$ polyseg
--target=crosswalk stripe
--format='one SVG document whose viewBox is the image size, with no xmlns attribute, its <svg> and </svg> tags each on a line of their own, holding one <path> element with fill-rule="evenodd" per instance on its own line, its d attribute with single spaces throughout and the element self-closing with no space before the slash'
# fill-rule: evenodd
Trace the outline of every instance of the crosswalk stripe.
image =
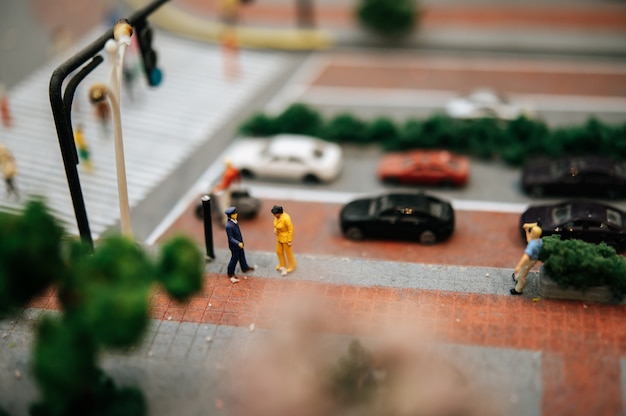
<svg viewBox="0 0 626 416">
<path fill-rule="evenodd" d="M 122 128 L 130 207 L 136 205 L 199 147 L 208 141 L 215 132 L 262 88 L 281 72 L 287 57 L 283 52 L 241 50 L 239 56 L 241 74 L 234 83 L 224 77 L 221 52 L 218 46 L 176 37 L 165 32 L 157 31 L 153 42 L 165 75 L 162 85 L 156 88 L 147 87 L 142 73 L 135 81 L 131 95 L 126 84 L 121 95 Z M 50 77 L 64 59 L 56 56 L 8 92 L 15 126 L 0 130 L 0 139 L 14 154 L 18 167 L 17 184 L 22 196 L 21 201 L 0 198 L 0 211 L 15 211 L 32 195 L 45 197 L 53 213 L 65 224 L 70 234 L 77 235 L 78 231 L 51 110 L 48 93 Z M 106 53 L 101 53 L 105 60 L 79 85 L 74 98 L 72 120 L 74 127 L 81 124 L 91 152 L 93 170 L 88 173 L 80 163 L 79 174 L 91 229 L 94 239 L 116 222 L 119 216 L 113 134 L 112 124 L 106 132 L 97 119 L 87 96 L 89 88 L 94 82 L 108 82 L 110 67 Z M 107 29 L 100 27 L 72 48 L 73 54 L 102 34 Z M 126 62 L 137 62 L 138 57 L 129 50 Z"/>
</svg>

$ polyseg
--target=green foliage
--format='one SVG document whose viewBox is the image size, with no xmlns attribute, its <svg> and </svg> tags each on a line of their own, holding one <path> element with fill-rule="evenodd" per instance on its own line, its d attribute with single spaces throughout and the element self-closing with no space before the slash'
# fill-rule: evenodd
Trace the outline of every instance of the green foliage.
<svg viewBox="0 0 626 416">
<path fill-rule="evenodd" d="M 407 35 L 415 29 L 417 9 L 415 0 L 361 0 L 357 7 L 356 11 L 358 19 L 362 26 L 381 36 L 388 38 L 397 38 Z"/>
<path fill-rule="evenodd" d="M 277 127 L 284 133 L 290 133 L 317 136 L 321 130 L 322 126 L 322 118 L 318 112 L 309 107 L 304 104 L 296 103 L 291 105 L 280 114 L 277 117 L 275 121 Z"/>
<path fill-rule="evenodd" d="M 411 119 L 399 126 L 387 118 L 379 117 L 368 122 L 346 113 L 341 114 L 324 123 L 319 113 L 303 104 L 294 104 L 277 118 L 263 117 L 266 123 L 273 125 L 272 129 L 268 129 L 268 134 L 289 133 L 312 134 L 328 140 L 364 144 L 377 143 L 386 151 L 407 150 L 417 148 L 440 148 L 476 156 L 485 159 L 499 158 L 510 165 L 520 166 L 530 158 L 541 156 L 556 157 L 566 154 L 599 154 L 626 160 L 626 124 L 615 126 L 607 126 L 592 118 L 584 125 L 550 130 L 543 121 L 530 119 L 524 116 L 508 121 L 486 118 L 471 120 L 457 120 L 442 114 L 436 114 L 424 120 Z M 246 126 L 256 123 L 254 118 L 242 125 Z"/>
<path fill-rule="evenodd" d="M 158 279 L 163 285 L 171 297 L 178 301 L 182 301 L 201 289 L 203 280 L 204 260 L 202 254 L 199 250 L 190 240 L 185 237 L 180 236 L 172 239 L 163 245 L 161 255 Z"/>
<path fill-rule="evenodd" d="M 30 416 L 69 416 L 78 415 L 101 416 L 145 416 L 148 414 L 146 404 L 143 395 L 139 389 L 131 387 L 123 388 L 118 388 L 110 377 L 100 370 L 96 371 L 95 378 L 92 383 L 88 384 L 78 400 L 68 401 L 68 405 L 65 409 L 59 410 L 54 410 L 49 406 L 47 402 L 41 402 L 31 405 L 30 410 Z"/>
<path fill-rule="evenodd" d="M 393 143 L 397 141 L 399 136 L 398 130 L 394 123 L 389 118 L 383 117 L 379 117 L 370 122 L 366 127 L 365 133 L 360 143 L 382 143 L 383 145 L 388 141 Z"/>
<path fill-rule="evenodd" d="M 61 282 L 59 289 L 61 302 L 67 313 L 81 319 L 92 331 L 94 337 L 105 346 L 119 348 L 131 346 L 139 341 L 148 323 L 148 313 L 150 285 L 157 273 L 147 256 L 133 240 L 119 236 L 112 236 L 102 241 L 92 255 L 75 259 L 73 266 L 73 272 L 66 280 Z"/>
<path fill-rule="evenodd" d="M 351 405 L 365 402 L 372 398 L 374 390 L 378 387 L 373 375 L 374 367 L 374 359 L 372 354 L 366 350 L 358 340 L 354 340 L 350 343 L 347 355 L 340 358 L 338 365 L 334 368 L 330 379 L 331 381 L 329 388 L 332 395 L 341 403 L 345 405 Z"/>
<path fill-rule="evenodd" d="M 491 118 L 481 118 L 483 119 L 462 122 L 458 124 L 459 128 L 456 133 L 456 137 L 464 137 L 463 143 L 457 142 L 457 150 L 470 153 L 482 159 L 490 159 L 494 157 L 499 143 L 503 142 L 503 133 L 498 124 L 498 120 Z"/>
<path fill-rule="evenodd" d="M 561 240 L 559 234 L 543 238 L 543 243 L 539 258 L 544 264 L 544 270 L 560 285 L 564 287 L 571 286 L 578 289 L 585 290 L 591 287 L 608 285 L 617 299 L 621 299 L 626 293 L 626 258 L 617 255 L 614 249 L 603 243 L 598 245 L 574 239 L 568 240 Z"/>
<path fill-rule="evenodd" d="M 259 137 L 269 136 L 280 132 L 275 122 L 275 119 L 265 114 L 257 113 L 243 123 L 239 128 L 239 133 L 248 136 L 261 136 Z"/>
<path fill-rule="evenodd" d="M 34 350 L 33 370 L 45 403 L 50 415 L 67 415 L 78 399 L 88 401 L 92 399 L 94 393 L 91 388 L 98 373 L 96 366 L 97 345 L 90 330 L 82 325 L 78 320 L 65 320 L 44 316 L 38 324 Z"/>
<path fill-rule="evenodd" d="M 22 306 L 34 296 L 47 288 L 53 280 L 62 276 L 65 272 L 65 267 L 60 255 L 63 229 L 49 212 L 41 200 L 29 201 L 21 215 L 9 214 L 0 214 L 0 228 L 2 235 L 0 239 L 0 313 L 5 313 Z"/>
<path fill-rule="evenodd" d="M 149 321 L 149 298 L 152 286 L 157 281 L 162 282 L 176 300 L 184 299 L 202 287 L 202 253 L 190 240 L 179 237 L 165 244 L 160 261 L 156 263 L 134 240 L 119 236 L 111 236 L 101 240 L 94 249 L 77 240 L 63 239 L 64 233 L 41 201 L 28 202 L 22 215 L 0 214 L 0 313 L 25 305 L 33 296 L 51 284 L 57 284 L 60 304 L 65 309 L 58 318 L 44 317 L 38 322 L 33 361 L 33 370 L 42 393 L 42 401 L 31 406 L 31 416 L 48 416 L 100 415 L 105 416 L 143 416 L 148 412 L 141 392 L 136 389 L 117 389 L 110 378 L 96 366 L 100 347 L 124 348 L 139 343 Z"/>
<path fill-rule="evenodd" d="M 361 120 L 350 114 L 339 114 L 330 120 L 324 128 L 324 135 L 327 140 L 339 142 L 352 142 L 357 143 L 363 141 L 363 137 L 365 136 L 366 124 Z"/>
</svg>

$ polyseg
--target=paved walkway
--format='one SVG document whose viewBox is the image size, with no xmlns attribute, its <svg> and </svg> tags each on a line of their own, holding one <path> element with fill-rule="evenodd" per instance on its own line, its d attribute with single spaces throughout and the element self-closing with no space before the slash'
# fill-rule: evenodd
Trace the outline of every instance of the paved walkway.
<svg viewBox="0 0 626 416">
<path fill-rule="evenodd" d="M 143 344 L 132 352 L 106 354 L 104 365 L 118 383 L 138 385 L 146 392 L 153 415 L 197 415 L 237 414 L 237 406 L 256 399 L 251 389 L 255 387 L 253 364 L 260 365 L 256 352 L 281 345 L 274 331 L 294 323 L 308 344 L 321 346 L 331 338 L 345 352 L 349 340 L 356 335 L 372 345 L 402 335 L 404 348 L 427 348 L 430 361 L 442 356 L 456 365 L 472 382 L 478 398 L 499 408 L 499 415 L 618 415 L 623 413 L 626 391 L 620 379 L 626 368 L 626 335 L 623 325 L 626 307 L 539 299 L 533 301 L 535 283 L 532 278 L 526 296 L 518 298 L 503 294 L 510 286 L 510 270 L 401 263 L 316 255 L 298 255 L 298 267 L 292 275 L 283 278 L 274 271 L 275 254 L 251 251 L 247 257 L 259 267 L 245 280 L 232 285 L 224 275 L 226 252 L 218 249 L 216 262 L 208 263 L 203 291 L 184 304 L 174 303 L 157 289 L 152 299 L 153 324 Z M 28 364 L 33 322 L 46 310 L 57 310 L 56 300 L 52 291 L 33 300 L 31 307 L 15 321 L 0 321 L 1 343 L 0 400 L 14 416 L 25 415 L 26 404 L 36 396 Z M 294 359 L 307 360 L 307 348 L 290 352 Z M 277 383 L 282 384 L 279 367 L 274 367 Z M 301 328 L 313 325 L 315 336 Z M 244 370 L 236 368 L 238 362 L 250 365 Z M 270 384 L 268 390 L 280 388 Z"/>
</svg>

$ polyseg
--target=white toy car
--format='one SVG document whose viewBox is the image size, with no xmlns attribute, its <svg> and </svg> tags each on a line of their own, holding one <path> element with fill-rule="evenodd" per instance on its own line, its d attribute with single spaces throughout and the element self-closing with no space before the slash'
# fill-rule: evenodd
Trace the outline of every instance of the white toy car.
<svg viewBox="0 0 626 416">
<path fill-rule="evenodd" d="M 490 117 L 505 120 L 514 120 L 521 116 L 532 117 L 532 110 L 526 106 L 511 103 L 494 91 L 487 89 L 474 90 L 471 94 L 464 97 L 454 99 L 446 105 L 446 112 L 450 117 L 464 119 L 472 119 Z"/>
<path fill-rule="evenodd" d="M 267 138 L 242 138 L 235 141 L 229 152 L 229 156 L 234 166 L 238 168 L 243 178 L 260 178 L 283 179 L 302 181 L 309 183 L 330 182 L 337 178 L 340 173 L 342 164 L 342 150 L 340 146 L 334 143 L 330 143 L 318 138 L 310 136 L 289 134 L 281 134 Z"/>
</svg>

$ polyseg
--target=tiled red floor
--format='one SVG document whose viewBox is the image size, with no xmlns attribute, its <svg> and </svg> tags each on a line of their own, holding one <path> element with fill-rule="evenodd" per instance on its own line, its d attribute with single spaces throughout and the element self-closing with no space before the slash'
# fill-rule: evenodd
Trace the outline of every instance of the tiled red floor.
<svg viewBox="0 0 626 416">
<path fill-rule="evenodd" d="M 536 301 L 508 296 L 379 287 L 358 287 L 317 282 L 285 279 L 251 277 L 233 285 L 224 275 L 206 274 L 203 290 L 183 304 L 176 303 L 157 289 L 152 295 L 151 316 L 155 319 L 247 327 L 253 324 L 258 328 L 276 328 L 284 324 L 294 311 L 288 305 L 316 305 L 307 311 L 323 318 L 321 330 L 326 332 L 361 335 L 375 335 L 391 328 L 427 331 L 432 341 L 465 345 L 542 351 L 543 415 L 619 415 L 624 411 L 620 387 L 620 357 L 626 356 L 626 306 L 540 299 Z M 34 299 L 31 306 L 49 309 L 58 309 L 55 290 Z"/>
</svg>

